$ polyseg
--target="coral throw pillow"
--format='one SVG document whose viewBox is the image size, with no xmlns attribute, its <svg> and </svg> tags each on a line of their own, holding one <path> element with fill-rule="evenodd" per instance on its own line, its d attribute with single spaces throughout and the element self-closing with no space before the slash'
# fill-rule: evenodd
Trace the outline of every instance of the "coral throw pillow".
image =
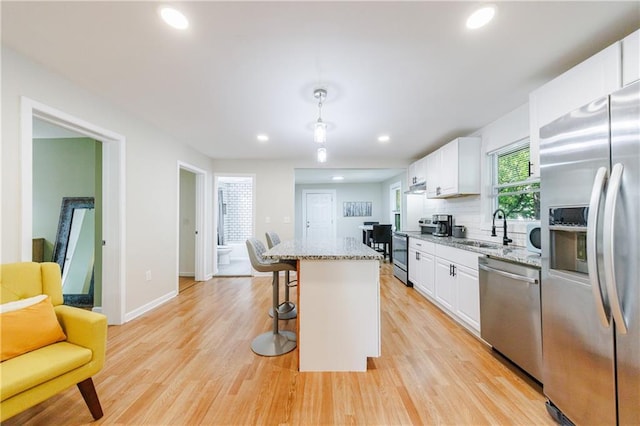
<svg viewBox="0 0 640 426">
<path fill-rule="evenodd" d="M 65 335 L 58 321 L 52 304 L 46 294 L 26 299 L 0 305 L 0 332 L 1 362 L 25 353 L 66 339 Z"/>
</svg>

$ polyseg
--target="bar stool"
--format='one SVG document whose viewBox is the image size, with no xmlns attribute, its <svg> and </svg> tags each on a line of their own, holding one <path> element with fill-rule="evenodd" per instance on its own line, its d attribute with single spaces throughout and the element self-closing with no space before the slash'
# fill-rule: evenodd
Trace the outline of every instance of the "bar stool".
<svg viewBox="0 0 640 426">
<path fill-rule="evenodd" d="M 296 287 L 295 280 L 290 280 L 290 270 L 285 270 L 285 300 L 278 305 L 279 318 L 284 319 L 292 319 L 297 317 L 297 312 L 296 305 L 290 301 L 289 291 L 290 287 Z M 266 232 L 267 247 L 270 249 L 281 242 L 279 236 L 274 232 Z M 288 263 L 293 264 L 294 270 L 297 269 L 297 261 L 293 260 L 283 260 L 282 263 Z M 270 308 L 269 315 L 273 317 L 273 308 Z"/>
<path fill-rule="evenodd" d="M 297 338 L 294 332 L 284 330 L 280 331 L 278 326 L 279 316 L 278 310 L 279 294 L 279 272 L 295 270 L 296 268 L 289 263 L 266 260 L 262 255 L 266 250 L 263 244 L 258 240 L 254 238 L 249 238 L 246 243 L 251 263 L 254 269 L 260 272 L 273 272 L 272 289 L 272 307 L 274 308 L 273 323 L 273 330 L 259 335 L 252 341 L 251 348 L 256 354 L 266 356 L 278 356 L 289 352 L 296 348 L 297 344 Z"/>
</svg>

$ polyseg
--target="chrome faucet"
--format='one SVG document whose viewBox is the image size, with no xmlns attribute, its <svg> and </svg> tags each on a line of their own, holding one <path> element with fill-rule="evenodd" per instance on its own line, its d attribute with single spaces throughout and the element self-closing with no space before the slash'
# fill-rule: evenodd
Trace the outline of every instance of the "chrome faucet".
<svg viewBox="0 0 640 426">
<path fill-rule="evenodd" d="M 497 209 L 493 214 L 492 225 L 492 231 L 491 236 L 493 237 L 497 236 L 496 231 L 495 221 L 497 213 L 501 213 L 503 221 L 503 245 L 506 246 L 511 242 L 514 240 L 508 238 L 507 233 L 507 225 L 506 216 L 505 212 L 501 209 Z"/>
</svg>

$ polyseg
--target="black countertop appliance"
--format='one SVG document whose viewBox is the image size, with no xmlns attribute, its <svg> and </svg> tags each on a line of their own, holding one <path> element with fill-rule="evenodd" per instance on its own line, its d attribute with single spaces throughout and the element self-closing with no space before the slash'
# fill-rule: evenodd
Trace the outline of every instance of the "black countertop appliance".
<svg viewBox="0 0 640 426">
<path fill-rule="evenodd" d="M 433 233 L 434 236 L 447 237 L 452 235 L 452 229 L 453 219 L 451 215 L 441 214 L 437 214 L 432 216 L 432 222 L 436 225 L 436 229 Z"/>
</svg>

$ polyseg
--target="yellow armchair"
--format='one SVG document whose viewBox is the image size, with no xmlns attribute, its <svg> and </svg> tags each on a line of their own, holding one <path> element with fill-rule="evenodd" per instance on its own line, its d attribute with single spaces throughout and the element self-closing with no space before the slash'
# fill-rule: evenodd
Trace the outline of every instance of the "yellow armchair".
<svg viewBox="0 0 640 426">
<path fill-rule="evenodd" d="M 101 370 L 104 364 L 106 351 L 107 321 L 104 315 L 81 309 L 63 305 L 63 301 L 60 269 L 57 263 L 44 263 L 24 262 L 0 265 L 0 303 L 7 303 L 43 294 L 48 295 L 58 320 L 67 338 L 63 341 L 57 342 L 6 360 L 0 363 L 0 421 L 7 419 L 35 405 L 76 384 L 95 420 L 99 419 L 104 415 L 91 377 Z"/>
</svg>

